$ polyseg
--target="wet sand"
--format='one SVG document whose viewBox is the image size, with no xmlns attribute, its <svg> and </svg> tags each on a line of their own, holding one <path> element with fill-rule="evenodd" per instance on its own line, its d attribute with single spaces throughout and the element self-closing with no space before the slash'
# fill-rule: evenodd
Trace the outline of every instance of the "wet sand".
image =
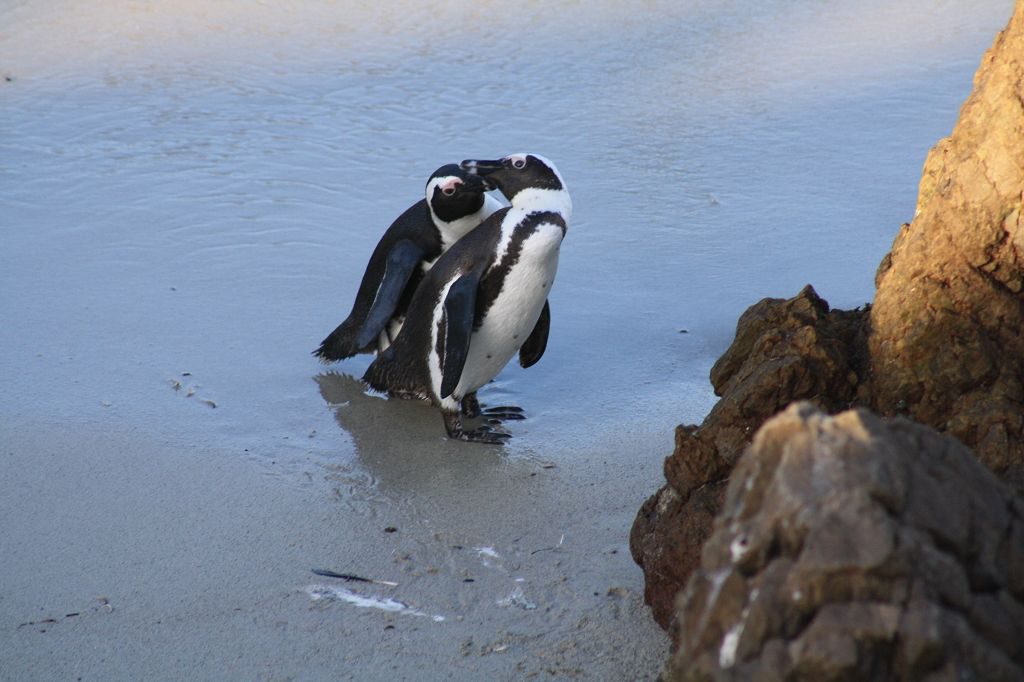
<svg viewBox="0 0 1024 682">
<path fill-rule="evenodd" d="M 367 447 L 372 431 L 361 432 L 365 455 L 355 467 L 328 462 L 290 463 L 288 472 L 276 473 L 274 461 L 255 467 L 236 453 L 166 443 L 84 424 L 69 429 L 46 423 L 6 425 L 0 507 L 6 526 L 0 565 L 5 642 L 0 659 L 4 679 L 527 679 L 531 678 L 650 679 L 667 651 L 667 640 L 641 604 L 640 573 L 630 560 L 625 533 L 642 498 L 659 477 L 657 446 L 643 465 L 621 456 L 634 445 L 628 436 L 609 440 L 590 453 L 596 466 L 579 471 L 565 464 L 557 444 L 540 457 L 510 457 L 499 449 L 475 448 L 434 437 L 440 421 L 430 409 L 409 403 L 392 403 L 352 418 L 385 422 L 395 439 L 418 438 L 416 451 Z M 351 379 L 325 375 L 319 385 L 329 399 L 380 401 L 362 394 Z M 316 576 L 313 567 L 397 584 L 391 586 Z M 340 414 L 368 405 L 337 407 Z"/>
</svg>

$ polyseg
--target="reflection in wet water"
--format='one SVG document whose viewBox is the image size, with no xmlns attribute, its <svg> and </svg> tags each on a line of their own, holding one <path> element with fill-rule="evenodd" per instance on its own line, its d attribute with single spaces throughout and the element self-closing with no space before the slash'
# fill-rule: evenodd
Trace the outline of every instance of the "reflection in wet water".
<svg viewBox="0 0 1024 682">
<path fill-rule="evenodd" d="M 321 395 L 331 409 L 340 428 L 351 438 L 356 460 L 361 468 L 373 476 L 375 488 L 395 504 L 413 504 L 421 491 L 438 490 L 439 478 L 444 481 L 441 489 L 473 492 L 499 487 L 509 474 L 508 467 L 523 469 L 536 468 L 536 464 L 528 460 L 509 462 L 506 447 L 451 442 L 445 437 L 438 411 L 426 401 L 387 399 L 374 394 L 358 379 L 341 373 L 325 372 L 316 376 Z"/>
</svg>

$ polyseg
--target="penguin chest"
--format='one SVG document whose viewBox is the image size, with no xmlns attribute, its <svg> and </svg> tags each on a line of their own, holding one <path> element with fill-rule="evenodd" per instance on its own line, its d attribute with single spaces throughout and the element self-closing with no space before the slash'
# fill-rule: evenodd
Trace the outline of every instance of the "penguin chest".
<svg viewBox="0 0 1024 682">
<path fill-rule="evenodd" d="M 490 306 L 471 339 L 468 357 L 456 393 L 461 396 L 476 390 L 493 379 L 516 354 L 532 332 L 538 320 L 556 275 L 560 245 L 563 233 L 559 226 L 544 224 L 524 240 L 517 259 L 507 270 L 499 293 Z"/>
</svg>

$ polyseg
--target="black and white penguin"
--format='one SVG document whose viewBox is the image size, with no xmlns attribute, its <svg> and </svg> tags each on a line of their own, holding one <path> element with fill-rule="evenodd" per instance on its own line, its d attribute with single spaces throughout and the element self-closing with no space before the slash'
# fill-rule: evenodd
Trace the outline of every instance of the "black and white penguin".
<svg viewBox="0 0 1024 682">
<path fill-rule="evenodd" d="M 415 203 L 395 220 L 382 237 L 371 256 L 348 318 L 326 337 L 313 353 L 324 361 L 342 360 L 358 353 L 379 352 L 387 348 L 400 330 L 407 307 L 423 275 L 443 252 L 503 205 L 487 193 L 491 188 L 479 175 L 468 172 L 456 164 L 448 164 L 436 170 L 426 183 L 425 198 Z"/>
<path fill-rule="evenodd" d="M 377 356 L 363 377 L 374 388 L 397 396 L 427 398 L 441 409 L 448 434 L 453 439 L 497 444 L 510 436 L 485 426 L 465 431 L 460 417 L 480 415 L 477 390 L 494 378 L 517 352 L 524 368 L 537 362 L 546 349 L 551 313 L 546 299 L 555 278 L 560 246 L 571 216 L 572 204 L 565 184 L 553 163 L 536 154 L 515 154 L 496 161 L 462 161 L 462 168 L 483 177 L 505 195 L 512 206 L 497 211 L 440 257 L 425 276 L 409 306 L 402 332 L 388 349 Z M 487 415 L 502 418 L 522 418 L 518 408 L 497 408 Z"/>
</svg>

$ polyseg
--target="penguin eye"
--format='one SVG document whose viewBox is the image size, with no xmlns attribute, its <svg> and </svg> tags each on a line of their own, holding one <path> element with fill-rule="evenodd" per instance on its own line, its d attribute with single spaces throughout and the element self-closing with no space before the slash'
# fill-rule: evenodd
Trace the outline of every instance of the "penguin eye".
<svg viewBox="0 0 1024 682">
<path fill-rule="evenodd" d="M 455 186 L 449 186 L 442 189 L 443 194 L 447 196 L 453 196 L 456 190 Z"/>
<path fill-rule="evenodd" d="M 526 160 L 522 158 L 515 158 L 512 162 L 513 167 L 517 169 L 523 169 L 526 165 Z"/>
</svg>

